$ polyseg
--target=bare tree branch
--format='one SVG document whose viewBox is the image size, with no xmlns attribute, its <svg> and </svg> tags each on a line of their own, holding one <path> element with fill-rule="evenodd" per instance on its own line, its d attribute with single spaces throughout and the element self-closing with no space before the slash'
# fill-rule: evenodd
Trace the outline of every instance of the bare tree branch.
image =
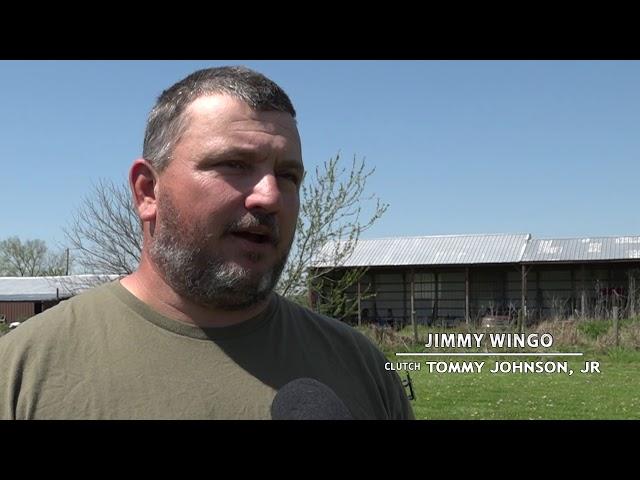
<svg viewBox="0 0 640 480">
<path fill-rule="evenodd" d="M 385 212 L 388 206 L 374 195 L 364 196 L 367 179 L 374 173 L 375 169 L 367 170 L 364 158 L 359 160 L 354 156 L 349 168 L 341 165 L 339 153 L 315 169 L 315 176 L 301 186 L 301 210 L 297 225 L 297 233 L 289 259 L 276 289 L 281 294 L 303 303 L 310 286 L 318 290 L 327 313 L 337 312 L 341 316 L 353 308 L 345 304 L 344 291 L 358 281 L 366 269 L 355 269 L 337 279 L 331 277 L 332 267 L 321 271 L 310 269 L 314 262 L 338 265 L 352 254 L 361 234 L 372 226 Z M 142 238 L 140 222 L 132 202 L 128 185 L 124 184 L 118 186 L 108 180 L 101 180 L 95 185 L 92 194 L 84 199 L 65 234 L 74 251 L 74 260 L 83 269 L 83 273 L 95 273 L 127 275 L 137 268 L 142 249 Z M 366 201 L 376 201 L 372 212 L 366 220 L 361 219 L 363 206 Z M 330 283 L 335 294 L 328 293 Z"/>
<path fill-rule="evenodd" d="M 79 264 L 84 273 L 94 273 L 124 275 L 131 273 L 137 268 L 142 250 L 142 232 L 140 222 L 133 205 L 129 189 L 126 183 L 118 185 L 109 180 L 101 180 L 93 187 L 93 193 L 86 197 L 76 212 L 70 226 L 64 229 L 66 238 L 73 248 L 75 262 Z"/>
</svg>

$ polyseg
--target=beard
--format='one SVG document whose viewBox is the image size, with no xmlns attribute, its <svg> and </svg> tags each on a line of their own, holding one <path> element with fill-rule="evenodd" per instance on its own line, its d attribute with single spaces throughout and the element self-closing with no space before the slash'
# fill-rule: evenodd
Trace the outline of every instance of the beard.
<svg viewBox="0 0 640 480">
<path fill-rule="evenodd" d="M 230 311 L 243 309 L 253 306 L 266 299 L 273 290 L 279 279 L 288 257 L 293 238 L 282 255 L 276 261 L 273 267 L 261 274 L 224 259 L 211 251 L 210 242 L 214 235 L 206 225 L 182 221 L 178 210 L 168 195 L 159 195 L 158 200 L 158 209 L 160 221 L 156 222 L 155 233 L 149 251 L 152 260 L 162 272 L 165 280 L 175 292 L 196 304 L 206 307 Z M 225 226 L 223 236 L 238 229 L 265 225 L 271 229 L 274 247 L 278 242 L 279 234 L 274 216 L 257 212 L 249 212 L 240 219 Z M 262 255 L 258 254 L 247 254 L 252 261 L 259 261 Z"/>
</svg>

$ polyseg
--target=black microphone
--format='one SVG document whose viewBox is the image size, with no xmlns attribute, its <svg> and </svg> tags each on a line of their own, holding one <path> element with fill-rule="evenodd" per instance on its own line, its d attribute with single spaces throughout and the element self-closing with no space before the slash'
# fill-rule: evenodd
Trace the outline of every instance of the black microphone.
<svg viewBox="0 0 640 480">
<path fill-rule="evenodd" d="M 271 408 L 271 415 L 273 420 L 349 420 L 353 419 L 347 407 L 330 387 L 316 380 L 309 378 L 298 378 L 284 385 L 275 396 Z"/>
</svg>

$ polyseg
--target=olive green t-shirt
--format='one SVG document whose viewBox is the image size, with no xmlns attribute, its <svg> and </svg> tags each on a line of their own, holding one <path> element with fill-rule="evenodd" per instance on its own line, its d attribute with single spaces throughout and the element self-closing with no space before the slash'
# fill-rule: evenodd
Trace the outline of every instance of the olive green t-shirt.
<svg viewBox="0 0 640 480">
<path fill-rule="evenodd" d="M 270 419 L 272 401 L 280 387 L 298 378 L 312 378 L 331 388 L 343 402 L 355 419 L 413 419 L 413 414 L 398 374 L 384 369 L 385 357 L 365 336 L 339 321 L 311 312 L 273 293 L 267 308 L 261 314 L 240 324 L 219 328 L 203 328 L 170 319 L 153 310 L 115 281 L 72 298 L 28 320 L 24 324 L 0 338 L 0 418 L 14 419 Z"/>
</svg>

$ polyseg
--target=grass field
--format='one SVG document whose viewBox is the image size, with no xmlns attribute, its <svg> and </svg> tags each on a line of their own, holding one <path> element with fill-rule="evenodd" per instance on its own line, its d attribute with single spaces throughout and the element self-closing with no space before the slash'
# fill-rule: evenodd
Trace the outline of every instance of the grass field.
<svg viewBox="0 0 640 480">
<path fill-rule="evenodd" d="M 569 360 L 569 364 L 575 373 L 570 376 L 565 373 L 489 373 L 485 367 L 481 373 L 429 373 L 423 364 L 420 372 L 410 372 L 416 398 L 412 403 L 416 418 L 421 419 L 640 419 L 640 361 L 629 361 L 606 357 L 599 357 L 601 374 L 592 373 L 584 374 L 578 372 L 582 365 L 580 361 Z M 397 361 L 397 357 L 390 355 L 390 361 Z M 406 372 L 400 372 L 401 378 L 406 378 Z"/>
<path fill-rule="evenodd" d="M 610 322 L 603 321 L 573 323 L 559 322 L 542 325 L 539 330 L 553 333 L 555 352 L 584 352 L 584 357 L 571 357 L 567 361 L 574 373 L 489 373 L 495 361 L 551 360 L 533 355 L 528 357 L 453 357 L 444 355 L 432 358 L 396 356 L 395 352 L 426 352 L 424 344 L 413 344 L 413 330 L 407 328 L 399 332 L 388 332 L 377 338 L 375 329 L 364 327 L 358 328 L 379 345 L 391 362 L 419 361 L 422 370 L 410 373 L 416 399 L 411 402 L 417 419 L 604 419 L 640 419 L 640 319 L 622 321 L 617 347 Z M 447 373 L 429 372 L 425 361 L 486 361 L 481 373 Z M 579 373 L 585 361 L 600 361 L 600 373 Z M 427 333 L 443 333 L 435 329 L 420 328 L 419 337 L 424 338 Z M 451 349 L 429 349 L 445 353 L 455 351 Z M 0 335 L 9 329 L 4 325 L 0 325 Z M 406 379 L 406 372 L 399 372 L 401 378 Z M 482 352 L 473 348 L 464 351 Z M 503 349 L 514 352 L 518 349 Z M 466 331 L 462 329 L 446 331 Z"/>
<path fill-rule="evenodd" d="M 426 349 L 423 344 L 411 344 L 412 331 L 404 330 L 391 335 L 389 339 L 378 343 L 391 362 L 417 361 L 421 363 L 421 371 L 410 372 L 416 399 L 411 402 L 417 419 L 640 419 L 640 350 L 637 346 L 639 321 L 625 322 L 620 346 L 616 346 L 610 329 L 579 325 L 573 330 L 565 324 L 562 333 L 554 332 L 555 345 L 552 351 L 565 352 L 584 352 L 584 357 L 541 357 L 534 354 L 530 357 L 452 357 L 445 354 L 455 349 Z M 567 361 L 574 373 L 489 373 L 496 361 Z M 430 372 L 424 361 L 460 362 L 465 361 L 486 361 L 481 373 L 446 373 Z M 436 357 L 397 357 L 396 352 L 423 352 L 435 350 L 446 355 Z M 599 361 L 601 373 L 580 373 L 585 361 Z M 406 372 L 402 371 L 398 374 L 405 380 Z M 481 351 L 476 349 L 462 349 L 466 351 Z M 514 353 L 518 349 L 508 349 Z"/>
</svg>

